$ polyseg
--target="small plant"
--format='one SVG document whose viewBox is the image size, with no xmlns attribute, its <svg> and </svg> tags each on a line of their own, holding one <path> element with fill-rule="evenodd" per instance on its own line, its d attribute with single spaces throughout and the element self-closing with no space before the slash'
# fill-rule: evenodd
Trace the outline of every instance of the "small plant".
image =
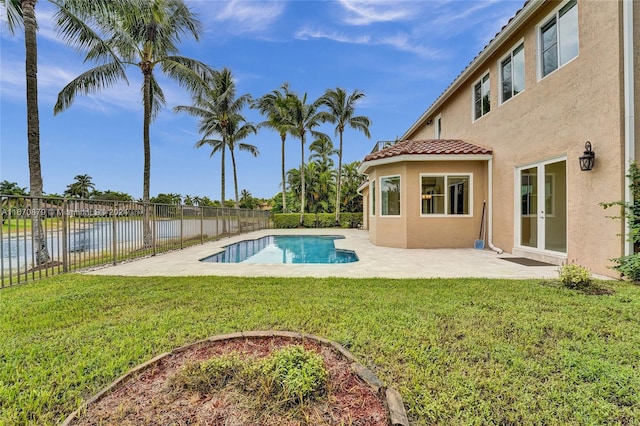
<svg viewBox="0 0 640 426">
<path fill-rule="evenodd" d="M 308 351 L 298 345 L 293 345 L 274 353 L 264 364 L 262 370 L 271 380 L 269 380 L 273 385 L 273 390 L 278 399 L 298 404 L 321 393 L 326 387 L 328 375 L 322 356 L 312 351 Z"/>
<path fill-rule="evenodd" d="M 223 387 L 245 368 L 244 363 L 236 354 L 233 354 L 224 356 L 212 358 L 205 361 L 188 363 L 171 378 L 170 385 L 175 389 L 186 389 L 202 393 L 206 393 Z"/>
<path fill-rule="evenodd" d="M 565 287 L 573 289 L 583 289 L 589 287 L 592 283 L 592 277 L 590 271 L 583 267 L 577 264 L 568 264 L 561 267 L 559 271 L 559 277 L 560 281 Z"/>
</svg>

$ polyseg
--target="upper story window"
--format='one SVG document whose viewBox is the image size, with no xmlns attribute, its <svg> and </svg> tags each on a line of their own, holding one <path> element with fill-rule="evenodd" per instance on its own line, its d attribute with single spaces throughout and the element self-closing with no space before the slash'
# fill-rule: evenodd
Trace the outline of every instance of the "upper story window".
<svg viewBox="0 0 640 426">
<path fill-rule="evenodd" d="M 380 178 L 381 204 L 381 216 L 400 216 L 400 176 L 390 176 Z"/>
<path fill-rule="evenodd" d="M 503 59 L 500 63 L 501 89 L 501 101 L 505 102 L 525 89 L 525 73 L 524 50 L 524 44 L 522 43 L 512 50 L 508 56 Z"/>
<path fill-rule="evenodd" d="M 489 73 L 487 73 L 478 81 L 474 84 L 473 89 L 474 115 L 474 120 L 477 120 L 490 111 L 490 84 Z"/>
<path fill-rule="evenodd" d="M 574 58 L 578 55 L 578 15 L 577 0 L 571 0 L 556 11 L 550 19 L 542 24 L 539 29 L 540 51 L 540 66 L 541 76 L 544 77 L 562 66 Z"/>
</svg>

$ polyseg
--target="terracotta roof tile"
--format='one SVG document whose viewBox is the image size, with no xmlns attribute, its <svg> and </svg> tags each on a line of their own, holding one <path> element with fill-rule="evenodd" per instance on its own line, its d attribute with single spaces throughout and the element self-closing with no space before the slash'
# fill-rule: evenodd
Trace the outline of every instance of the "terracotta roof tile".
<svg viewBox="0 0 640 426">
<path fill-rule="evenodd" d="M 429 139 L 425 140 L 410 140 L 400 141 L 388 147 L 370 154 L 365 157 L 364 161 L 370 161 L 404 155 L 440 155 L 463 154 L 491 154 L 492 150 L 469 143 L 461 140 L 441 139 Z"/>
</svg>

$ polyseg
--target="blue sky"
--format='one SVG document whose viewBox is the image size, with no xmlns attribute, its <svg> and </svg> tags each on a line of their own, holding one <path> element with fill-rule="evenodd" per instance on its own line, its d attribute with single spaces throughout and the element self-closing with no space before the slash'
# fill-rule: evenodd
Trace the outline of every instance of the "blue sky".
<svg viewBox="0 0 640 426">
<path fill-rule="evenodd" d="M 356 113 L 371 118 L 371 139 L 350 129 L 345 132 L 343 162 L 362 160 L 377 140 L 392 140 L 402 135 L 521 7 L 523 0 L 321 1 L 221 1 L 187 0 L 205 29 L 199 42 L 184 40 L 180 54 L 198 59 L 217 69 L 228 67 L 233 73 L 239 94 L 248 93 L 257 98 L 289 82 L 291 90 L 315 100 L 329 88 L 360 89 L 367 96 L 358 104 Z M 46 1 L 40 0 L 36 11 L 39 22 L 39 94 L 42 167 L 45 193 L 62 193 L 77 174 L 89 174 L 98 189 L 127 192 L 137 198 L 142 196 L 142 108 L 140 90 L 141 76 L 137 68 L 128 69 L 129 85 L 121 84 L 98 94 L 78 97 L 69 109 L 53 117 L 53 107 L 58 93 L 68 82 L 93 65 L 83 63 L 80 55 L 58 39 L 50 18 L 54 12 Z M 209 148 L 193 148 L 199 137 L 195 118 L 172 113 L 173 106 L 191 104 L 188 94 L 170 81 L 159 77 L 168 102 L 151 127 L 151 194 L 174 193 L 220 198 L 220 154 L 211 157 Z M 29 187 L 27 152 L 23 36 L 9 34 L 3 9 L 0 49 L 0 178 Z M 239 187 L 257 197 L 270 198 L 280 191 L 280 142 L 278 134 L 266 129 L 246 140 L 261 150 L 257 159 L 244 152 L 237 153 Z M 287 138 L 286 169 L 298 167 L 301 159 L 300 140 Z M 233 198 L 233 183 L 228 160 L 226 198 Z M 263 119 L 256 111 L 246 110 L 247 120 L 257 123 Z M 318 129 L 333 136 L 333 128 L 328 124 Z"/>
</svg>

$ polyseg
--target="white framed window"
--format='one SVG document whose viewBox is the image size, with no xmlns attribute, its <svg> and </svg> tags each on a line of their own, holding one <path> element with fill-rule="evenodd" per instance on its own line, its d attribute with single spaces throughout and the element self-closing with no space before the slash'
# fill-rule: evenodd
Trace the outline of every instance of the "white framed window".
<svg viewBox="0 0 640 426">
<path fill-rule="evenodd" d="M 376 189 L 375 180 L 370 181 L 370 205 L 371 203 L 370 214 L 371 216 L 375 216 L 376 212 Z"/>
<path fill-rule="evenodd" d="M 500 93 L 501 103 L 505 102 L 525 89 L 525 68 L 524 47 L 524 43 L 522 42 L 511 51 L 506 57 L 499 61 L 500 79 Z"/>
<path fill-rule="evenodd" d="M 480 118 L 490 112 L 490 76 L 488 71 L 484 76 L 474 83 L 472 88 L 473 96 L 473 119 L 474 121 Z"/>
<path fill-rule="evenodd" d="M 539 67 L 540 78 L 543 78 L 578 56 L 579 50 L 578 25 L 578 13 L 577 0 L 569 0 L 559 8 L 538 27 L 539 59 Z"/>
<path fill-rule="evenodd" d="M 399 175 L 391 176 L 381 177 L 380 180 L 381 216 L 400 216 L 401 212 L 400 204 L 401 196 L 401 180 Z"/>
<path fill-rule="evenodd" d="M 441 114 L 438 114 L 435 118 L 434 123 L 435 121 L 435 139 L 441 139 L 442 135 L 442 118 Z"/>
<path fill-rule="evenodd" d="M 472 174 L 461 174 L 420 174 L 421 200 L 421 216 L 431 216 L 435 215 L 442 216 L 472 216 L 472 210 L 473 201 L 472 192 Z"/>
</svg>

